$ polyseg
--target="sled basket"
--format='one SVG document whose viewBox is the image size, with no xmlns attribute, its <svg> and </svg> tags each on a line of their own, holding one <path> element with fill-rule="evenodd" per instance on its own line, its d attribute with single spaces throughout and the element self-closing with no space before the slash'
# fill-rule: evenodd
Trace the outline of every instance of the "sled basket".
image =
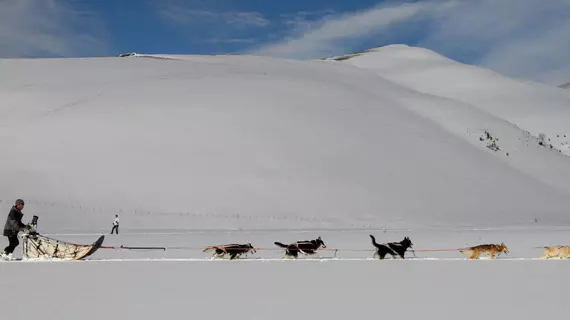
<svg viewBox="0 0 570 320">
<path fill-rule="evenodd" d="M 75 244 L 43 236 L 37 233 L 31 233 L 22 235 L 23 241 L 23 260 L 78 260 L 83 259 L 91 255 L 100 248 L 104 240 L 104 236 L 101 237 L 91 245 L 87 245 Z"/>
</svg>

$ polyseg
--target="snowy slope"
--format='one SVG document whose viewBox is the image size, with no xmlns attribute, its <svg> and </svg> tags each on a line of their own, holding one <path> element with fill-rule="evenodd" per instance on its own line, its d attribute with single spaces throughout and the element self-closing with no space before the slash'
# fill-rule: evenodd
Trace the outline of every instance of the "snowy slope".
<svg viewBox="0 0 570 320">
<path fill-rule="evenodd" d="M 565 84 L 564 84 L 559 87 L 566 89 L 570 89 L 570 82 Z"/>
<path fill-rule="evenodd" d="M 515 125 L 537 137 L 544 133 L 547 143 L 567 154 L 570 155 L 570 121 L 570 93 L 548 86 L 506 77 L 489 70 L 456 62 L 427 49 L 398 45 L 389 45 L 346 57 L 336 57 L 331 60 L 369 70 L 373 70 L 386 79 L 424 93 L 448 98 L 469 104 L 487 113 L 494 115 Z"/>
<path fill-rule="evenodd" d="M 76 319 L 155 319 L 159 317 L 221 319 L 321 319 L 371 318 L 383 315 L 400 319 L 512 318 L 561 317 L 563 310 L 543 306 L 564 304 L 566 261 L 534 261 L 542 252 L 541 245 L 567 244 L 570 200 L 570 158 L 555 150 L 538 146 L 538 139 L 499 114 L 488 112 L 475 104 L 389 81 L 378 71 L 342 63 L 304 62 L 245 56 L 136 55 L 124 58 L 0 60 L 0 175 L 0 212 L 6 212 L 16 197 L 26 198 L 25 222 L 38 213 L 40 233 L 75 243 L 90 243 L 110 230 L 114 211 L 121 215 L 120 235 L 107 235 L 104 245 L 164 246 L 167 250 L 99 250 L 86 262 L 0 262 L 0 272 L 7 275 L 0 298 L 9 307 L 2 310 L 5 317 Z M 417 261 L 369 261 L 373 254 L 369 234 L 375 234 L 379 241 L 398 241 L 407 235 L 413 240 Z M 273 243 L 313 239 L 321 235 L 328 247 L 319 255 L 340 260 L 278 261 L 284 254 Z M 247 242 L 261 249 L 247 261 L 209 261 L 202 249 L 208 245 Z M 511 252 L 497 261 L 455 261 L 466 258 L 456 248 L 505 241 Z M 560 96 L 538 88 L 527 97 L 547 103 Z M 480 138 L 486 129 L 498 139 L 499 151 L 491 151 Z M 517 96 L 504 83 L 504 97 Z M 86 301 L 98 302 L 86 312 Z M 14 255 L 21 256 L 22 244 Z"/>
<path fill-rule="evenodd" d="M 569 224 L 567 209 L 570 204 L 568 158 L 557 152 L 536 147 L 536 141 L 504 120 L 482 112 L 471 104 L 429 95 L 390 82 L 368 70 L 319 62 L 303 62 L 247 56 L 138 56 L 123 58 L 0 60 L 0 144 L 6 152 L 0 159 L 1 191 L 5 211 L 17 196 L 32 201 L 24 213 L 41 215 L 43 224 L 51 230 L 106 230 L 114 211 L 120 213 L 126 229 L 274 228 L 312 228 L 478 226 L 533 223 L 536 217 L 543 223 Z M 458 122 L 475 116 L 489 123 L 511 155 L 490 150 L 478 139 L 484 128 Z M 559 103 L 564 97 L 541 88 L 525 93 L 525 99 L 550 103 L 555 110 L 565 110 Z M 516 96 L 506 84 L 500 99 Z M 401 74 L 415 67 L 401 66 Z M 392 57 L 391 65 L 397 65 L 398 57 Z"/>
</svg>

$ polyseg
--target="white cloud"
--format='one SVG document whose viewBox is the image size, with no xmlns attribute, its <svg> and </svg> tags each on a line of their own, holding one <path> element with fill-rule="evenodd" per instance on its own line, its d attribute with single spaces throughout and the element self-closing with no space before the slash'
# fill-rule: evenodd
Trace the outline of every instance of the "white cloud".
<svg viewBox="0 0 570 320">
<path fill-rule="evenodd" d="M 293 14 L 281 14 L 281 23 L 288 27 L 290 32 L 300 34 L 311 29 L 316 27 L 323 21 L 334 18 L 338 13 L 333 10 L 329 9 L 313 11 L 303 11 L 297 12 Z"/>
<path fill-rule="evenodd" d="M 105 52 L 107 47 L 102 40 L 104 29 L 90 13 L 80 11 L 70 6 L 70 1 L 58 0 L 0 0 L 0 57 L 32 57 L 37 55 L 46 56 L 62 56 L 97 55 Z"/>
<path fill-rule="evenodd" d="M 262 14 L 254 11 L 241 11 L 235 8 L 235 2 L 224 0 L 163 0 L 150 3 L 155 9 L 160 18 L 178 28 L 181 42 L 194 45 L 208 43 L 211 50 L 213 45 L 221 52 L 227 51 L 228 45 L 235 47 L 256 43 L 259 35 L 254 32 L 259 32 L 272 23 Z"/>
<path fill-rule="evenodd" d="M 253 43 L 258 40 L 254 39 L 242 39 L 238 38 L 228 39 L 219 39 L 213 38 L 211 39 L 206 39 L 205 41 L 209 43 L 218 44 L 249 44 Z"/>
<path fill-rule="evenodd" d="M 301 19 L 300 21 L 305 27 L 304 33 L 299 36 L 293 36 L 275 44 L 270 44 L 254 52 L 257 54 L 301 58 L 310 58 L 319 57 L 325 54 L 329 54 L 339 47 L 343 47 L 342 40 L 346 40 L 352 38 L 359 38 L 370 35 L 393 24 L 409 19 L 415 15 L 422 8 L 423 4 L 404 4 L 394 7 L 380 6 L 360 12 L 327 17 L 310 25 L 308 21 Z M 299 24 L 295 24 L 296 31 L 299 29 Z"/>
<path fill-rule="evenodd" d="M 431 49 L 451 58 L 491 68 L 507 75 L 555 84 L 559 84 L 570 78 L 570 0 L 425 0 L 411 3 L 404 2 L 383 4 L 366 10 L 346 14 L 329 16 L 319 20 L 307 21 L 300 18 L 300 23 L 294 25 L 288 37 L 263 47 L 249 49 L 248 53 L 304 59 L 315 58 L 351 52 L 356 44 L 374 38 L 377 44 L 406 43 Z"/>
<path fill-rule="evenodd" d="M 235 26 L 262 27 L 267 26 L 270 22 L 261 13 L 255 12 L 225 11 L 220 12 L 216 11 L 205 10 L 174 4 L 176 5 L 165 5 L 161 8 L 160 12 L 163 17 L 180 24 L 209 23 L 223 23 Z"/>
<path fill-rule="evenodd" d="M 471 63 L 490 68 L 507 75 L 555 84 L 559 84 L 570 78 L 570 0 L 503 0 L 499 1 L 491 0 L 463 1 L 446 1 L 451 5 L 445 10 L 433 13 L 425 23 L 429 28 L 429 34 L 416 45 L 429 48 L 451 57 L 469 55 L 473 57 Z"/>
<path fill-rule="evenodd" d="M 538 35 L 525 37 L 521 39 L 515 39 L 494 45 L 490 51 L 477 63 L 482 66 L 487 67 L 512 76 L 531 79 L 557 85 L 566 81 L 570 80 L 570 21 L 556 28 L 544 30 Z"/>
</svg>

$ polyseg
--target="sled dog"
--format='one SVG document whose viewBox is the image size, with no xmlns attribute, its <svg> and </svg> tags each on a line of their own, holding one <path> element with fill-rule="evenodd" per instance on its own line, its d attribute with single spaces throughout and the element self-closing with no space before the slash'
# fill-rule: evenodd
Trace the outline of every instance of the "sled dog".
<svg viewBox="0 0 570 320">
<path fill-rule="evenodd" d="M 299 253 L 302 253 L 306 255 L 312 255 L 317 254 L 317 250 L 323 248 L 327 248 L 324 242 L 319 235 L 318 239 L 313 240 L 309 240 L 299 241 L 289 244 L 284 244 L 280 242 L 274 242 L 274 244 L 282 248 L 286 248 L 285 255 L 288 258 L 292 257 L 296 259 Z"/>
<path fill-rule="evenodd" d="M 376 241 L 374 236 L 370 235 L 371 240 L 372 238 L 372 243 L 376 249 L 373 258 L 384 259 L 387 254 L 389 254 L 394 258 L 396 258 L 396 255 L 402 257 L 400 258 L 405 259 L 405 253 L 407 249 L 412 247 L 413 245 L 412 241 L 406 236 L 401 242 L 395 242 L 379 244 Z"/>
<path fill-rule="evenodd" d="M 557 245 L 555 246 L 545 246 L 543 256 L 542 254 L 541 259 L 549 259 L 551 258 L 566 259 L 570 258 L 570 246 L 564 245 Z"/>
<path fill-rule="evenodd" d="M 505 254 L 509 254 L 509 251 L 507 247 L 503 242 L 499 245 L 495 244 L 484 244 L 467 248 L 459 251 L 463 254 L 468 254 L 470 255 L 469 259 L 478 259 L 482 253 L 486 253 L 490 259 L 494 259 L 496 255 L 503 253 Z"/>
<path fill-rule="evenodd" d="M 247 254 L 256 252 L 256 249 L 249 243 L 245 244 L 235 244 L 219 245 L 206 247 L 203 251 L 204 252 L 215 250 L 213 257 L 216 258 L 223 258 L 227 255 L 229 255 L 231 260 L 238 258 L 242 255 L 248 256 Z"/>
</svg>

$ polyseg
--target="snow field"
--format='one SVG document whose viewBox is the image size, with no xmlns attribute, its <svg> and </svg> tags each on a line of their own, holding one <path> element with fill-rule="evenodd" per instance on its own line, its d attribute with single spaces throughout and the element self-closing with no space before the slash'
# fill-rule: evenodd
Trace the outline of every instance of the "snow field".
<svg viewBox="0 0 570 320">
<path fill-rule="evenodd" d="M 565 243 L 569 229 L 563 227 L 521 226 L 509 228 L 410 230 L 255 230 L 246 231 L 202 230 L 172 232 L 160 230 L 149 232 L 123 231 L 121 235 L 106 236 L 105 245 L 162 246 L 181 249 L 138 251 L 101 249 L 86 261 L 66 262 L 30 262 L 0 263 L 0 273 L 19 275 L 4 278 L 4 286 L 13 290 L 0 290 L 0 300 L 4 304 L 20 307 L 4 309 L 4 316 L 15 319 L 22 315 L 24 304 L 26 317 L 53 319 L 76 319 L 79 313 L 84 320 L 105 318 L 148 320 L 167 317 L 183 317 L 253 319 L 325 318 L 334 320 L 352 317 L 364 318 L 381 316 L 402 319 L 479 319 L 483 316 L 494 319 L 534 319 L 539 316 L 560 317 L 559 308 L 547 307 L 564 304 L 565 289 L 569 281 L 565 275 L 569 260 L 535 260 L 542 252 L 534 246 Z M 338 248 L 337 260 L 281 260 L 282 251 L 263 250 L 244 260 L 209 260 L 210 254 L 202 253 L 199 248 L 214 244 L 250 242 L 258 247 L 271 248 L 274 241 L 288 242 L 315 238 L 320 235 L 329 248 Z M 453 251 L 417 253 L 417 260 L 370 260 L 373 250 L 368 234 L 374 234 L 380 242 L 397 241 L 408 235 L 413 240 L 415 249 L 443 249 L 504 241 L 510 248 L 509 256 L 500 255 L 497 260 L 465 260 L 465 256 Z M 54 234 L 49 236 L 78 243 L 90 243 L 99 233 L 78 235 Z M 94 301 L 97 305 L 86 310 L 85 303 Z M 332 251 L 319 254 L 324 258 L 332 257 Z M 414 257 L 409 251 L 406 257 Z"/>
<path fill-rule="evenodd" d="M 382 317 L 405 319 L 479 319 L 483 317 L 494 319 L 535 319 L 539 317 L 560 317 L 560 308 L 552 306 L 562 306 L 569 281 L 566 275 L 568 261 L 550 261 L 542 263 L 531 261 L 498 261 L 397 261 L 347 261 L 331 263 L 191 263 L 174 261 L 155 263 L 125 262 L 96 263 L 87 262 L 55 264 L 47 263 L 0 263 L 3 274 L 17 274 L 17 276 L 3 278 L 4 286 L 12 290 L 0 290 L 0 299 L 4 305 L 3 316 L 9 319 L 27 318 L 46 319 L 95 319 L 136 319 L 143 320 L 169 317 L 255 319 L 336 319 Z"/>
</svg>

